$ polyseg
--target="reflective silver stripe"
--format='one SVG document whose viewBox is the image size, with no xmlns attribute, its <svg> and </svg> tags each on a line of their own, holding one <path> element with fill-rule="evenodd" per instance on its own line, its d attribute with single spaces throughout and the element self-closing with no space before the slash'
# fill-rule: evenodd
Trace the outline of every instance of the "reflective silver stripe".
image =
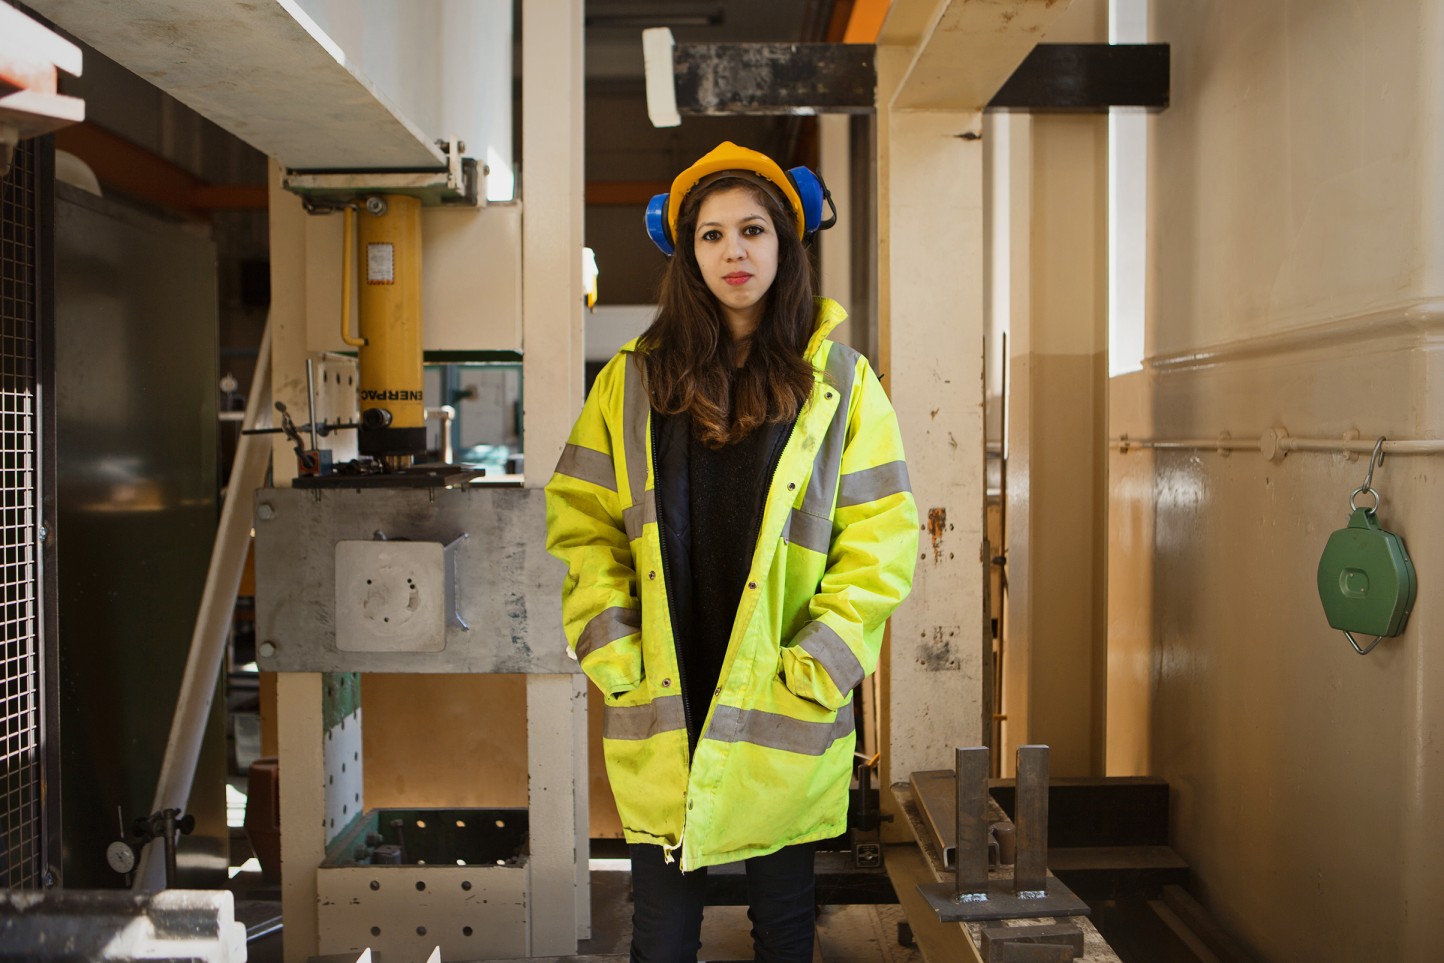
<svg viewBox="0 0 1444 963">
<path fill-rule="evenodd" d="M 685 729 L 685 721 L 682 697 L 678 695 L 660 697 L 645 705 L 622 707 L 608 705 L 605 709 L 603 738 L 617 740 L 643 740 L 660 733 Z"/>
<path fill-rule="evenodd" d="M 910 491 L 909 477 L 905 463 L 899 460 L 842 476 L 836 506 L 843 507 L 864 504 L 890 495 Z"/>
<path fill-rule="evenodd" d="M 625 369 L 624 388 L 623 437 L 631 505 L 636 506 L 642 503 L 647 473 L 647 438 L 650 410 L 650 405 L 646 390 L 642 355 L 636 351 L 629 355 Z"/>
<path fill-rule="evenodd" d="M 596 650 L 619 639 L 636 633 L 641 627 L 641 614 L 639 609 L 618 606 L 606 609 L 589 621 L 580 636 L 575 649 L 579 661 Z"/>
<path fill-rule="evenodd" d="M 832 523 L 830 519 L 813 515 L 800 509 L 793 509 L 785 528 L 783 534 L 790 542 L 825 555 L 829 552 L 832 534 Z"/>
<path fill-rule="evenodd" d="M 856 730 L 853 708 L 850 703 L 838 711 L 836 721 L 829 723 L 814 723 L 760 710 L 746 710 L 724 705 L 716 705 L 705 737 L 726 742 L 745 742 L 765 747 L 816 756 L 824 754 L 837 740 L 851 735 Z"/>
<path fill-rule="evenodd" d="M 864 679 L 865 671 L 853 651 L 836 631 L 821 621 L 813 621 L 804 626 L 795 638 L 794 645 L 806 651 L 823 667 L 840 693 L 848 693 Z"/>
<path fill-rule="evenodd" d="M 583 446 L 567 444 L 555 469 L 557 473 L 582 480 L 614 492 L 616 491 L 616 476 L 611 457 L 605 453 Z"/>
<path fill-rule="evenodd" d="M 656 523 L 656 513 L 655 492 L 649 489 L 643 493 L 641 503 L 629 506 L 623 510 L 623 521 L 629 540 L 634 540 L 641 537 L 644 525 L 648 523 Z"/>
<path fill-rule="evenodd" d="M 839 392 L 840 398 L 832 419 L 819 445 L 810 479 L 801 504 L 803 510 L 814 516 L 831 518 L 846 435 L 848 409 L 858 355 L 856 351 L 844 345 L 832 343 L 826 366 L 827 381 Z"/>
</svg>

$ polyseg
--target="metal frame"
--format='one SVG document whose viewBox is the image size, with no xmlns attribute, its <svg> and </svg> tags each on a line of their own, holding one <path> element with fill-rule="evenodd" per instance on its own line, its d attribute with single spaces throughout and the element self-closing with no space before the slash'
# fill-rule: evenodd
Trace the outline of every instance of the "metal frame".
<svg viewBox="0 0 1444 963">
<path fill-rule="evenodd" d="M 1047 873 L 1048 769 L 1048 746 L 1020 746 L 1017 752 L 1018 787 L 1015 814 L 1017 856 L 1011 881 L 1003 875 L 988 872 L 990 824 L 987 785 L 990 753 L 986 747 L 956 749 L 955 810 L 955 879 L 953 883 L 918 884 L 917 888 L 942 922 L 1082 916 L 1089 915 L 1089 907 L 1061 882 Z M 936 823 L 936 813 L 928 821 Z"/>
<path fill-rule="evenodd" d="M 54 527 L 56 496 L 56 425 L 54 339 L 55 331 L 54 278 L 54 136 L 35 140 L 38 204 L 36 256 L 36 288 L 37 332 L 36 380 L 40 424 L 37 432 L 38 506 L 37 521 L 46 537 Z M 58 569 L 56 539 L 39 537 L 39 603 L 38 612 L 41 641 L 42 743 L 45 787 L 43 857 L 46 868 L 43 883 L 48 887 L 61 885 L 62 822 L 61 799 L 61 751 L 59 699 Z"/>
<path fill-rule="evenodd" d="M 53 798 L 46 790 L 46 779 L 59 770 L 46 759 L 46 715 L 54 701 L 47 689 L 59 674 L 49 671 L 44 623 L 43 488 L 47 475 L 41 471 L 44 425 L 41 392 L 41 344 L 44 328 L 49 209 L 53 182 L 53 141 L 24 140 L 15 147 L 0 175 L 9 196 L 6 230 L 7 284 L 3 296 L 10 308 L 4 347 L 8 387 L 14 392 L 6 410 L 5 434 L 15 442 L 5 452 L 6 515 L 4 612 L 7 638 L 3 652 L 3 674 L 9 682 L 0 701 L 0 754 L 18 764 L 0 771 L 0 804 L 4 809 L 4 834 L 10 846 L 0 846 L 4 874 L 0 884 L 17 889 L 39 888 L 54 882 L 48 859 L 59 846 L 51 843 Z"/>
</svg>

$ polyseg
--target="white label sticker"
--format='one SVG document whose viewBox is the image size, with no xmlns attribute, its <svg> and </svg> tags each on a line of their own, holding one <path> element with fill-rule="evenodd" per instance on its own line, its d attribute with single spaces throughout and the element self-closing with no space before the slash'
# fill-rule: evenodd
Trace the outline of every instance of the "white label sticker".
<svg viewBox="0 0 1444 963">
<path fill-rule="evenodd" d="M 394 245 L 390 243 L 367 243 L 367 284 L 391 284 L 395 282 L 394 267 Z"/>
</svg>

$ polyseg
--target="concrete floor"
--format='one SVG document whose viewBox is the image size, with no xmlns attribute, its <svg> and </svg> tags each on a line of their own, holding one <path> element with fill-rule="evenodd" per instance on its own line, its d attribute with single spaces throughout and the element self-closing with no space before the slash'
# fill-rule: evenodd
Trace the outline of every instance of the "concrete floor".
<svg viewBox="0 0 1444 963">
<path fill-rule="evenodd" d="M 921 963 L 922 957 L 918 950 L 897 944 L 899 922 L 904 918 L 899 905 L 823 906 L 819 912 L 814 960 L 823 963 Z M 583 963 L 624 963 L 627 959 L 631 934 L 630 874 L 624 871 L 596 871 L 592 872 L 592 939 L 579 942 L 577 958 L 545 958 Z M 714 906 L 705 911 L 702 933 L 703 944 L 699 961 L 742 961 L 754 958 L 745 906 Z M 281 963 L 284 931 L 254 941 L 247 949 L 250 963 Z M 237 916 L 246 920 L 263 918 L 269 913 L 279 913 L 279 903 L 244 898 L 248 895 L 271 895 L 263 891 L 247 894 L 241 880 Z M 411 963 L 387 959 L 380 963 Z"/>
</svg>

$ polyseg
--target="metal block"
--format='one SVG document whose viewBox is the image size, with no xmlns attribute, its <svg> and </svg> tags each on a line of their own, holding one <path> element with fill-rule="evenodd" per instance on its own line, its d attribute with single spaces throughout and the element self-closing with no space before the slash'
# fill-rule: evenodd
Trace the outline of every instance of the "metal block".
<svg viewBox="0 0 1444 963">
<path fill-rule="evenodd" d="M 1084 956 L 1084 935 L 1079 927 L 1069 924 L 1045 924 L 1016 926 L 984 927 L 981 931 L 981 949 L 985 963 L 996 963 L 1005 957 L 996 955 L 1003 944 L 1058 944 L 1068 947 L 1071 951 L 1070 959 Z"/>
<path fill-rule="evenodd" d="M 246 926 L 235 920 L 233 895 L 227 891 L 197 891 L 173 889 L 152 893 L 106 890 L 0 891 L 0 963 L 73 960 L 144 961 L 151 963 L 241 963 L 246 960 Z"/>
<path fill-rule="evenodd" d="M 477 673 L 481 672 L 569 674 L 580 670 L 566 654 L 559 598 L 566 567 L 545 552 L 545 493 L 537 489 L 470 486 L 438 489 L 262 489 L 256 495 L 255 536 L 258 663 L 266 671 Z M 439 603 L 447 618 L 440 645 L 420 630 L 387 636 L 397 619 L 389 614 L 397 606 L 410 611 L 413 587 L 433 629 L 437 610 L 433 603 L 437 547 L 452 544 L 463 534 L 468 536 L 453 548 L 455 601 Z M 388 545 L 431 543 L 413 558 L 395 554 L 388 563 L 369 549 L 371 559 L 353 558 L 337 545 L 348 542 Z M 376 588 L 376 573 L 389 564 L 387 595 L 368 609 L 363 589 Z"/>
<path fill-rule="evenodd" d="M 1056 878 L 1049 876 L 1043 889 L 1032 891 L 1028 896 L 1015 893 L 1013 879 L 995 878 L 990 880 L 986 896 L 958 899 L 953 881 L 918 885 L 919 890 L 942 922 L 976 922 L 1001 919 L 1025 919 L 1051 917 L 1088 916 L 1090 908 Z"/>
<path fill-rule="evenodd" d="M 992 954 L 984 956 L 985 963 L 1069 963 L 1078 956 L 1070 945 L 1049 943 L 1003 943 L 996 946 Z"/>
</svg>

